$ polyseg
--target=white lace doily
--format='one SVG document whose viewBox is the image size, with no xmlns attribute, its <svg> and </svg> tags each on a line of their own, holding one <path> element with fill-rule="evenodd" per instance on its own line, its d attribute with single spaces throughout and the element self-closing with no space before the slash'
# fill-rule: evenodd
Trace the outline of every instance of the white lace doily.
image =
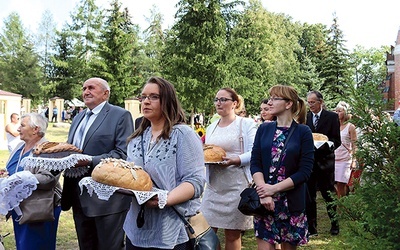
<svg viewBox="0 0 400 250">
<path fill-rule="evenodd" d="M 327 143 L 329 147 L 331 147 L 335 144 L 331 141 L 314 141 L 314 145 L 316 149 L 318 149 L 323 145 L 326 143 Z"/>
<path fill-rule="evenodd" d="M 39 167 L 50 171 L 54 170 L 55 171 L 61 171 L 65 170 L 64 175 L 68 177 L 73 177 L 73 178 L 81 176 L 87 173 L 88 169 L 85 167 L 73 167 L 80 161 L 92 161 L 92 156 L 87 155 L 83 154 L 72 154 L 62 158 L 55 158 L 33 157 L 26 157 L 22 159 L 20 165 L 26 169 L 30 169 Z"/>
<path fill-rule="evenodd" d="M 0 178 L 0 214 L 6 215 L 9 211 L 19 206 L 20 202 L 30 196 L 34 190 L 36 190 L 38 182 L 36 178 L 31 172 L 27 171 L 21 171 L 7 177 L 5 178 Z"/>
<path fill-rule="evenodd" d="M 152 196 L 158 195 L 159 204 L 158 205 L 160 209 L 164 208 L 166 204 L 168 191 L 159 189 L 153 187 L 152 191 L 139 191 L 124 189 L 108 185 L 103 184 L 95 181 L 90 177 L 84 177 L 79 183 L 82 192 L 83 190 L 83 185 L 87 188 L 89 195 L 92 195 L 94 190 L 99 199 L 108 200 L 115 191 L 119 190 L 123 190 L 134 193 L 139 205 L 144 203 L 149 200 Z"/>
</svg>

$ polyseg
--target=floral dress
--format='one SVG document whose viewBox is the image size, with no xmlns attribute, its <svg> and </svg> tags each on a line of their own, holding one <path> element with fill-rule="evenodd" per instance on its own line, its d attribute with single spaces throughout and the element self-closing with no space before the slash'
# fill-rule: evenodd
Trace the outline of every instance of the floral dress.
<svg viewBox="0 0 400 250">
<path fill-rule="evenodd" d="M 273 199 L 275 203 L 275 210 L 273 215 L 268 215 L 264 217 L 254 217 L 254 228 L 256 237 L 260 238 L 271 244 L 286 242 L 295 245 L 302 245 L 307 244 L 308 240 L 307 236 L 308 230 L 307 231 L 308 226 L 305 211 L 301 212 L 289 212 L 287 197 L 285 192 L 281 192 L 274 196 Z M 286 179 L 285 170 L 285 166 L 278 166 L 280 156 L 287 136 L 289 132 L 289 127 L 277 127 L 272 144 L 271 156 L 272 162 L 269 171 L 270 175 L 267 182 L 269 184 L 274 184 L 282 181 Z M 284 162 L 285 155 L 283 155 L 281 162 Z M 276 172 L 276 167 L 279 170 Z"/>
</svg>

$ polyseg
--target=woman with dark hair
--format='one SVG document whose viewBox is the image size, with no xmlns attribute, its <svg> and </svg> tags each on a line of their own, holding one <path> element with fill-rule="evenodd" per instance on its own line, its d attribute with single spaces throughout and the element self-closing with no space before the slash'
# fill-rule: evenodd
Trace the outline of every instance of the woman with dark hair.
<svg viewBox="0 0 400 250">
<path fill-rule="evenodd" d="M 293 249 L 308 242 L 308 228 L 305 210 L 306 194 L 306 182 L 311 174 L 314 156 L 314 147 L 312 134 L 310 128 L 305 125 L 306 109 L 305 102 L 298 96 L 297 92 L 293 87 L 280 85 L 276 85 L 269 90 L 270 97 L 268 103 L 270 113 L 277 117 L 277 121 L 261 124 L 257 131 L 251 156 L 251 170 L 261 204 L 272 213 L 261 216 L 254 216 L 254 228 L 257 241 L 258 249 L 275 249 L 275 244 L 280 243 L 283 249 Z"/>
<path fill-rule="evenodd" d="M 263 123 L 266 122 L 270 122 L 276 120 L 276 117 L 270 114 L 268 104 L 269 99 L 263 99 L 260 105 L 260 112 L 261 120 Z"/>
<path fill-rule="evenodd" d="M 127 160 L 141 166 L 150 176 L 155 186 L 168 192 L 166 206 L 161 210 L 158 205 L 158 196 L 154 197 L 145 203 L 144 215 L 145 221 L 143 227 L 138 227 L 136 220 L 141 209 L 136 199 L 133 200 L 124 224 L 124 229 L 127 236 L 126 249 L 190 249 L 189 239 L 184 224 L 173 208 L 186 217 L 194 216 L 200 209 L 200 197 L 203 193 L 205 181 L 204 176 L 204 160 L 201 140 L 194 130 L 185 123 L 185 114 L 179 102 L 175 89 L 172 84 L 160 77 L 151 77 L 144 86 L 139 98 L 143 119 L 139 126 L 128 139 Z"/>
<path fill-rule="evenodd" d="M 205 144 L 213 144 L 221 147 L 227 152 L 223 162 L 207 164 L 207 177 L 208 181 L 202 202 L 201 210 L 209 223 L 214 230 L 224 229 L 225 237 L 225 249 L 241 250 L 241 235 L 242 231 L 252 228 L 252 217 L 243 215 L 237 208 L 242 190 L 247 187 L 252 180 L 249 167 L 252 146 L 257 127 L 253 119 L 241 117 L 235 114 L 235 110 L 240 104 L 241 100 L 237 93 L 231 88 L 222 88 L 216 94 L 214 101 L 215 108 L 220 118 L 208 126 L 206 133 Z"/>
</svg>

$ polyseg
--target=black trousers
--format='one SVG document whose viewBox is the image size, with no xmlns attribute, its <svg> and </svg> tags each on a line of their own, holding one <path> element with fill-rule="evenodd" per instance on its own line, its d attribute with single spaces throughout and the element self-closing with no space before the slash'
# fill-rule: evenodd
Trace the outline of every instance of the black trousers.
<svg viewBox="0 0 400 250">
<path fill-rule="evenodd" d="M 77 206 L 73 208 L 73 216 L 75 224 L 75 228 L 77 233 L 79 246 L 80 250 L 121 250 L 125 248 L 125 234 L 123 230 L 123 226 L 125 219 L 128 210 L 119 213 L 102 216 L 94 217 L 88 217 L 85 215 L 80 207 Z"/>
<path fill-rule="evenodd" d="M 306 206 L 306 211 L 309 228 L 316 229 L 317 227 L 317 204 L 316 200 L 317 196 L 317 190 L 319 190 L 326 203 L 327 212 L 332 224 L 337 226 L 337 221 L 335 217 L 336 213 L 336 205 L 332 205 L 333 199 L 331 195 L 335 195 L 334 178 L 334 169 L 330 171 L 322 171 L 319 167 L 314 165 L 313 171 L 307 183 L 308 191 L 309 195 Z"/>
</svg>

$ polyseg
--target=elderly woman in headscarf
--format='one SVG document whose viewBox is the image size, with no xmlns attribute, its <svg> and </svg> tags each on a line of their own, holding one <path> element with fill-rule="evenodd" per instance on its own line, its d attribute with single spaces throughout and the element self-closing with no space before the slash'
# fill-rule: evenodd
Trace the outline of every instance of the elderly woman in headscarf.
<svg viewBox="0 0 400 250">
<path fill-rule="evenodd" d="M 45 249 L 47 250 L 56 249 L 56 236 L 61 208 L 59 205 L 60 196 L 55 195 L 55 189 L 61 190 L 59 182 L 60 173 L 46 170 L 39 168 L 32 168 L 30 170 L 38 181 L 37 188 L 28 198 L 21 202 L 19 207 L 22 213 L 22 218 L 25 211 L 31 207 L 44 205 L 39 199 L 46 198 L 52 198 L 54 207 L 54 220 L 50 221 L 37 222 L 31 223 L 28 220 L 25 224 L 20 224 L 21 216 L 17 208 L 11 211 L 13 222 L 16 245 L 16 250 L 35 249 Z M 6 168 L 10 175 L 20 171 L 24 170 L 20 164 L 22 159 L 28 156 L 32 156 L 34 147 L 43 142 L 47 141 L 44 137 L 48 124 L 48 120 L 41 115 L 36 113 L 29 113 L 22 116 L 20 127 L 18 129 L 22 142 L 16 146 L 12 152 L 6 165 Z M 42 212 L 45 212 L 45 207 Z"/>
</svg>

